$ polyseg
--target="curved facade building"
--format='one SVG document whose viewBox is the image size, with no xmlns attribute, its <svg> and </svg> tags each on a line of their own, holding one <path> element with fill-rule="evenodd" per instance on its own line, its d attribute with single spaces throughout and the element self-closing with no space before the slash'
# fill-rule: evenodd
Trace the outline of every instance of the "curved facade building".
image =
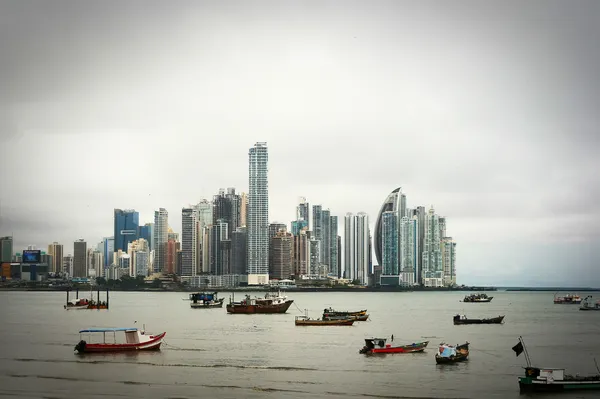
<svg viewBox="0 0 600 399">
<path fill-rule="evenodd" d="M 374 245 L 375 253 L 378 265 L 383 266 L 383 261 L 382 250 L 383 246 L 382 233 L 383 223 L 382 225 L 383 214 L 390 211 L 394 212 L 398 212 L 400 218 L 406 214 L 406 196 L 402 192 L 401 187 L 398 187 L 389 194 L 383 204 L 378 214 L 375 225 L 374 240 Z"/>
</svg>

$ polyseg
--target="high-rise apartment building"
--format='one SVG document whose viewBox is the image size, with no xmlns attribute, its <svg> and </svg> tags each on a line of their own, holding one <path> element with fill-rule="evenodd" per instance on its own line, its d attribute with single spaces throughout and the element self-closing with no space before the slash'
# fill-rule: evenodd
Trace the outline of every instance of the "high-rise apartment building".
<svg viewBox="0 0 600 399">
<path fill-rule="evenodd" d="M 443 237 L 441 245 L 442 257 L 444 286 L 452 286 L 456 285 L 456 242 L 453 241 L 452 237 Z"/>
<path fill-rule="evenodd" d="M 280 229 L 271 239 L 270 252 L 270 277 L 273 279 L 289 279 L 293 273 L 292 271 L 293 245 L 293 236 L 284 229 Z"/>
<path fill-rule="evenodd" d="M 225 219 L 218 219 L 211 229 L 211 273 L 215 275 L 223 275 L 228 271 L 229 267 L 230 254 L 227 253 L 227 249 L 232 249 L 229 240 L 229 225 Z M 224 241 L 228 241 L 229 243 L 224 244 Z"/>
<path fill-rule="evenodd" d="M 87 277 L 88 266 L 87 263 L 87 244 L 84 239 L 80 239 L 74 242 L 73 268 L 73 272 L 72 277 L 76 277 L 83 278 Z"/>
<path fill-rule="evenodd" d="M 382 266 L 382 275 L 384 275 L 383 266 L 383 217 L 384 213 L 390 211 L 395 213 L 396 217 L 397 237 L 396 250 L 398 254 L 398 270 L 400 270 L 400 264 L 402 256 L 400 243 L 402 239 L 400 228 L 400 221 L 402 217 L 406 216 L 406 196 L 402 192 L 402 188 L 398 187 L 388 195 L 381 208 L 375 223 L 374 242 L 374 250 L 378 264 Z"/>
<path fill-rule="evenodd" d="M 240 227 L 231 234 L 231 274 L 245 274 L 247 267 L 247 227 Z"/>
<path fill-rule="evenodd" d="M 398 283 L 399 268 L 398 265 L 398 244 L 397 212 L 391 211 L 385 211 L 382 216 L 381 226 L 382 232 L 382 238 L 381 242 L 382 246 L 382 284 L 387 285 L 389 279 L 394 279 L 396 280 L 394 285 Z"/>
<path fill-rule="evenodd" d="M 139 228 L 139 213 L 132 209 L 120 210 L 122 209 L 114 209 L 114 251 L 123 250 L 121 251 L 126 251 L 130 242 L 134 241 L 138 238 Z"/>
<path fill-rule="evenodd" d="M 296 218 L 297 222 L 302 220 L 306 222 L 305 226 L 310 230 L 309 215 L 309 203 L 307 202 L 305 197 L 300 197 L 299 200 L 299 204 L 297 207 L 296 214 Z"/>
<path fill-rule="evenodd" d="M 141 226 L 139 226 L 138 232 L 138 238 L 142 238 L 146 240 L 148 243 L 149 247 L 149 251 L 152 251 L 154 249 L 153 244 L 153 228 L 154 224 L 152 223 L 146 223 L 145 225 Z"/>
<path fill-rule="evenodd" d="M 370 261 L 370 256 L 369 252 L 370 246 L 370 236 L 367 213 L 359 212 L 356 216 L 351 213 L 346 214 L 345 219 L 345 246 L 344 251 L 345 255 L 344 264 L 344 278 L 352 280 L 358 280 L 359 283 L 364 285 L 368 284 Z"/>
<path fill-rule="evenodd" d="M 198 212 L 195 208 L 182 208 L 182 228 L 181 247 L 182 255 L 181 276 L 195 276 L 197 273 L 198 259 L 199 255 L 198 250 L 200 246 L 199 243 L 199 221 Z"/>
<path fill-rule="evenodd" d="M 293 234 L 294 245 L 293 260 L 293 274 L 297 277 L 308 275 L 310 272 L 310 234 L 307 227 L 303 227 L 297 234 Z"/>
<path fill-rule="evenodd" d="M 62 266 L 63 258 L 63 245 L 56 242 L 48 245 L 48 254 L 52 256 L 52 264 L 48 266 L 50 266 L 50 271 L 54 273 L 59 273 L 63 270 Z"/>
<path fill-rule="evenodd" d="M 411 286 L 420 283 L 417 279 L 418 260 L 421 252 L 418 244 L 419 232 L 418 217 L 416 216 L 408 217 L 406 216 L 401 219 L 401 247 L 400 245 L 402 256 L 400 270 L 400 285 Z"/>
<path fill-rule="evenodd" d="M 161 208 L 154 213 L 154 241 L 155 249 L 154 247 L 155 257 L 153 267 L 153 272 L 157 273 L 166 271 L 167 252 L 168 232 L 168 213 L 166 209 Z"/>
<path fill-rule="evenodd" d="M 248 285 L 259 285 L 268 284 L 269 280 L 268 265 L 268 255 L 269 236 L 268 238 L 269 212 L 268 181 L 268 152 L 266 143 L 262 142 L 257 142 L 253 147 L 249 149 L 249 187 L 248 218 L 247 222 L 248 232 Z"/>
<path fill-rule="evenodd" d="M 248 202 L 248 197 L 247 193 L 242 192 L 241 194 L 240 211 L 240 223 L 241 227 L 246 227 L 247 225 Z"/>
<path fill-rule="evenodd" d="M 432 206 L 427 213 L 425 224 L 425 229 L 424 246 L 422 254 L 423 262 L 423 268 L 422 272 L 423 276 L 423 283 L 425 286 L 438 287 L 443 285 L 443 271 L 441 245 L 439 218 Z"/>
<path fill-rule="evenodd" d="M 323 224 L 322 209 L 322 205 L 313 205 L 312 218 L 312 238 L 318 241 L 322 241 L 323 237 Z M 322 253 L 319 254 L 319 259 L 322 260 Z M 320 251 L 322 251 L 322 246 L 320 246 Z"/>
<path fill-rule="evenodd" d="M 7 236 L 5 237 L 0 237 L 0 262 L 12 262 L 13 254 L 13 237 L 11 236 Z"/>
<path fill-rule="evenodd" d="M 342 272 L 339 266 L 339 261 L 340 255 L 338 249 L 338 216 L 329 216 L 329 235 L 328 239 L 329 243 L 329 258 L 328 256 L 329 265 L 328 263 L 329 273 L 339 278 L 341 276 Z"/>
</svg>

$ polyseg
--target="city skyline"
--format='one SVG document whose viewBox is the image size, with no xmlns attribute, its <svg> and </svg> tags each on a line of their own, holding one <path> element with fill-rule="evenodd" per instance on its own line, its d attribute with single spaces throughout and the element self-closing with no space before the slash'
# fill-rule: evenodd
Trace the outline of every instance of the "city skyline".
<svg viewBox="0 0 600 399">
<path fill-rule="evenodd" d="M 598 2 L 557 3 L 506 1 L 501 8 L 473 2 L 381 2 L 379 7 L 361 1 L 327 6 L 279 2 L 268 6 L 244 4 L 232 9 L 218 2 L 99 2 L 77 7 L 58 1 L 49 3 L 4 2 L 0 16 L 1 85 L 0 100 L 0 236 L 14 235 L 16 252 L 32 244 L 44 250 L 55 241 L 64 246 L 63 253 L 73 253 L 73 242 L 83 237 L 90 247 L 113 233 L 113 209 L 136 209 L 140 225 L 152 222 L 155 210 L 166 208 L 170 227 L 181 234 L 181 209 L 228 187 L 248 193 L 248 148 L 256 141 L 269 143 L 269 223 L 295 220 L 298 196 L 338 217 L 338 232 L 342 236 L 344 214 L 366 212 L 372 233 L 383 200 L 395 187 L 403 187 L 409 208 L 431 206 L 449 221 L 449 233 L 458 243 L 458 283 L 498 285 L 600 285 L 593 249 L 600 238 L 600 183 L 595 171 L 600 170 L 598 122 L 600 53 L 594 39 L 600 35 L 595 16 L 600 12 Z"/>
</svg>

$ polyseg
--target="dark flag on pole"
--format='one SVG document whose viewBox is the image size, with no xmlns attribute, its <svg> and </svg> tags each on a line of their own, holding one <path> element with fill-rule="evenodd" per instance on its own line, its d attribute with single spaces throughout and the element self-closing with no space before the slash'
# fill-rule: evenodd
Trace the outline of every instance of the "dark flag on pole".
<svg viewBox="0 0 600 399">
<path fill-rule="evenodd" d="M 523 345 L 521 341 L 519 341 L 516 345 L 512 347 L 512 349 L 516 354 L 517 358 L 524 350 L 524 349 Z"/>
</svg>

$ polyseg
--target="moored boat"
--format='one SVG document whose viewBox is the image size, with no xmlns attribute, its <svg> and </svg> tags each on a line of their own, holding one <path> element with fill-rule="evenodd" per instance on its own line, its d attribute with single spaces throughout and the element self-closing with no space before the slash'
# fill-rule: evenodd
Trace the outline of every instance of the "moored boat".
<svg viewBox="0 0 600 399">
<path fill-rule="evenodd" d="M 325 315 L 326 314 L 332 316 L 362 316 L 366 315 L 367 311 L 367 309 L 365 309 L 357 311 L 337 311 L 330 307 L 325 309 L 324 308 L 323 314 Z"/>
<path fill-rule="evenodd" d="M 454 346 L 443 343 L 440 343 L 438 353 L 435 354 L 436 364 L 442 364 L 462 362 L 468 360 L 469 352 L 469 341 L 464 344 Z"/>
<path fill-rule="evenodd" d="M 288 300 L 286 296 L 282 296 L 280 292 L 276 293 L 269 292 L 265 294 L 265 298 L 252 298 L 248 295 L 246 295 L 244 301 L 236 302 L 230 297 L 230 302 L 226 307 L 228 313 L 240 313 L 244 314 L 267 313 L 286 313 L 293 302 L 293 300 Z"/>
<path fill-rule="evenodd" d="M 582 298 L 579 295 L 575 294 L 576 295 L 570 294 L 568 294 L 564 296 L 554 296 L 554 304 L 579 304 L 582 302 Z"/>
<path fill-rule="evenodd" d="M 465 296 L 462 302 L 469 303 L 484 303 L 491 302 L 493 298 L 493 296 L 486 296 L 488 295 L 484 293 L 481 293 L 477 294 L 473 294 Z"/>
<path fill-rule="evenodd" d="M 298 326 L 351 326 L 356 321 L 353 319 L 326 320 L 324 319 L 312 319 L 307 316 L 295 316 L 295 325 Z"/>
<path fill-rule="evenodd" d="M 360 315 L 339 315 L 324 313 L 323 315 L 323 319 L 326 320 L 338 320 L 351 319 L 357 321 L 367 321 L 369 317 L 369 315 L 368 314 Z"/>
<path fill-rule="evenodd" d="M 217 298 L 217 292 L 209 293 L 201 292 L 203 293 L 196 293 L 190 294 L 190 299 L 193 303 L 190 303 L 190 307 L 194 309 L 213 308 L 222 308 L 224 302 L 224 298 Z"/>
<path fill-rule="evenodd" d="M 491 318 L 477 319 L 470 319 L 466 317 L 466 315 L 460 316 L 462 315 L 455 315 L 453 318 L 454 325 L 478 324 L 502 324 L 505 316 L 504 315 Z"/>
<path fill-rule="evenodd" d="M 600 390 L 600 369 L 597 374 L 585 376 L 565 374 L 565 368 L 543 368 L 533 367 L 528 353 L 523 342 L 522 337 L 519 337 L 519 341 L 512 349 L 518 357 L 521 353 L 525 353 L 527 364 L 524 377 L 518 377 L 520 392 L 545 392 L 560 391 L 583 390 Z"/>
<path fill-rule="evenodd" d="M 67 302 L 65 306 L 63 307 L 67 310 L 73 310 L 88 309 L 89 303 L 88 299 L 82 298 L 74 302 L 72 301 Z"/>
<path fill-rule="evenodd" d="M 582 302 L 580 309 L 580 310 L 584 311 L 591 310 L 596 310 L 600 311 L 600 300 L 595 303 L 593 303 L 591 294 L 590 296 L 589 294 Z"/>
<path fill-rule="evenodd" d="M 157 335 L 147 334 L 143 330 L 133 327 L 131 328 L 108 328 L 88 329 L 80 330 L 80 340 L 74 349 L 79 353 L 96 353 L 119 352 L 144 351 L 159 350 L 166 332 Z M 117 343 L 117 332 L 123 332 L 125 342 Z M 96 344 L 92 342 L 92 334 L 103 334 Z M 87 336 L 88 340 L 82 339 Z"/>
<path fill-rule="evenodd" d="M 364 354 L 376 354 L 380 353 L 384 354 L 389 353 L 406 353 L 423 352 L 427 346 L 429 341 L 419 342 L 414 343 L 405 345 L 395 346 L 386 343 L 387 339 L 385 338 L 370 338 L 365 340 L 365 346 L 359 350 L 359 353 Z"/>
</svg>

